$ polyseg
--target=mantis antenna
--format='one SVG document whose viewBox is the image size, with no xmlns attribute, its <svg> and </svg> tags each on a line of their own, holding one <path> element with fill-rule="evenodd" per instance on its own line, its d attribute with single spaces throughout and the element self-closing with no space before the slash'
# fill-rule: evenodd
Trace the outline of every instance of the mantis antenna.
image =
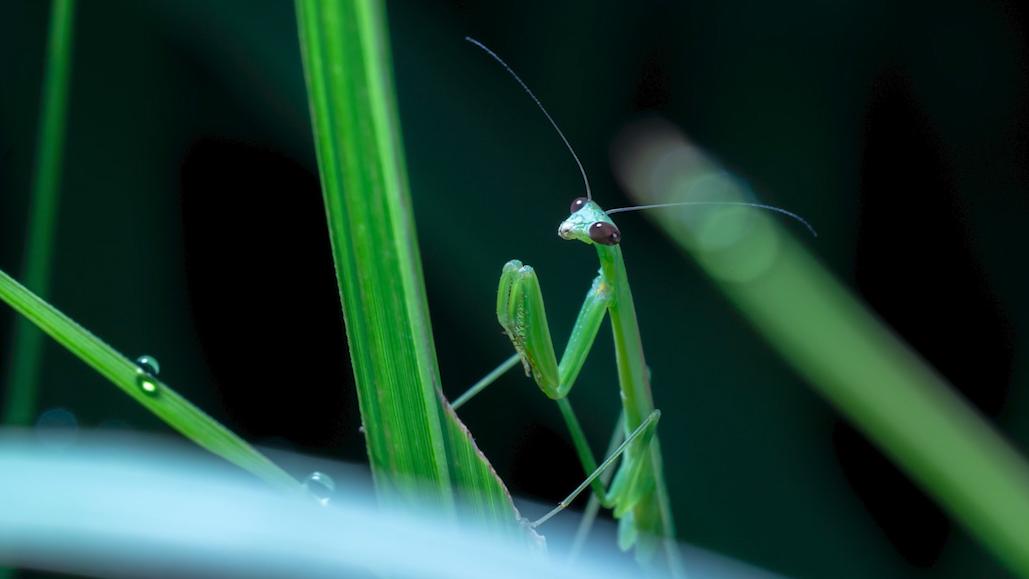
<svg viewBox="0 0 1029 579">
<path fill-rule="evenodd" d="M 782 214 L 795 220 L 801 223 L 814 237 L 818 237 L 817 232 L 809 222 L 797 214 L 782 208 L 776 206 L 758 203 L 747 202 L 721 201 L 696 201 L 692 202 L 684 202 L 668 203 L 634 206 L 613 209 L 605 211 L 608 214 L 653 209 L 668 208 L 684 206 L 737 206 L 748 207 L 766 210 Z"/>
<path fill-rule="evenodd" d="M 540 109 L 557 133 L 566 146 L 578 166 L 584 182 L 587 199 L 592 200 L 591 191 L 587 175 L 581 162 L 570 143 L 561 130 L 556 122 L 547 111 L 541 102 L 520 77 L 515 73 L 511 67 L 494 52 L 489 48 L 479 41 L 466 35 L 465 40 L 481 49 L 485 52 L 497 62 L 514 78 Z"/>
</svg>

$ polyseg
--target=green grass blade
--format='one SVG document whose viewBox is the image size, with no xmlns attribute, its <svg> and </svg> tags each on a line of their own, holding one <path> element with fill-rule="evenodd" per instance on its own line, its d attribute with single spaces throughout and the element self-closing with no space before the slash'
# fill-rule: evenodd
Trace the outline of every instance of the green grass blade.
<svg viewBox="0 0 1029 579">
<path fill-rule="evenodd" d="M 275 487 L 290 490 L 300 489 L 298 483 L 288 474 L 240 438 L 157 379 L 150 380 L 156 387 L 156 393 L 148 394 L 138 385 L 141 374 L 137 365 L 0 270 L 0 298 L 20 314 L 173 428 L 202 447 L 252 473 Z"/>
<path fill-rule="evenodd" d="M 40 122 L 27 233 L 22 277 L 26 286 L 43 296 L 48 295 L 58 205 L 62 155 L 64 146 L 71 62 L 75 0 L 56 0 L 52 3 L 46 65 L 42 92 Z M 6 388 L 3 423 L 22 426 L 31 424 L 35 416 L 39 374 L 43 351 L 43 335 L 26 320 L 20 317 L 14 323 L 9 366 L 5 382 Z"/>
<path fill-rule="evenodd" d="M 297 2 L 298 21 L 311 107 L 316 147 L 348 338 L 371 465 L 378 486 L 403 494 L 416 491 L 415 481 L 440 490 L 440 497 L 450 497 L 449 480 L 443 434 L 435 392 L 440 380 L 430 331 L 401 146 L 381 3 L 376 1 L 302 0 Z"/>
<path fill-rule="evenodd" d="M 489 520 L 512 527 L 518 518 L 508 492 L 442 396 L 402 146 L 384 7 L 380 0 L 296 0 L 297 16 L 318 161 L 351 356 L 369 457 L 377 487 L 388 497 L 415 502 L 429 494 L 433 500 L 447 507 L 452 506 L 456 490 L 471 503 L 470 508 Z"/>
<path fill-rule="evenodd" d="M 692 255 L 773 347 L 913 478 L 1016 573 L 1029 577 L 1029 467 L 1020 455 L 928 365 L 870 312 L 770 216 L 737 208 L 682 209 L 648 213 L 675 242 Z M 640 142 L 621 159 L 621 178 L 640 203 L 695 200 L 670 196 L 668 192 L 717 192 L 719 201 L 747 200 L 750 193 L 668 127 Z M 677 167 L 656 164 L 670 158 L 683 160 Z"/>
</svg>

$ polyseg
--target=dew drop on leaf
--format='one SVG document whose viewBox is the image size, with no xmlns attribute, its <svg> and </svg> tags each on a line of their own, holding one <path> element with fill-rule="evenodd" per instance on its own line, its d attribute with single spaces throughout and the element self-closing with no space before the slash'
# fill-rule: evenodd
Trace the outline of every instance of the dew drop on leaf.
<svg viewBox="0 0 1029 579">
<path fill-rule="evenodd" d="M 322 505 L 326 505 L 330 502 L 331 496 L 335 491 L 336 487 L 334 480 L 328 475 L 318 471 L 316 471 L 307 476 L 303 483 L 304 488 Z"/>
<path fill-rule="evenodd" d="M 159 391 L 159 384 L 155 377 L 159 374 L 160 366 L 157 359 L 148 355 L 143 355 L 134 360 L 137 366 L 139 371 L 136 378 L 138 388 L 145 394 L 152 397 L 157 395 Z"/>
<path fill-rule="evenodd" d="M 152 397 L 157 395 L 159 390 L 158 382 L 149 375 L 141 371 L 137 375 L 136 382 L 137 380 L 137 385 L 142 392 L 147 395 Z"/>
<path fill-rule="evenodd" d="M 141 371 L 155 378 L 160 372 L 160 365 L 157 359 L 148 355 L 143 355 L 137 358 L 135 362 Z"/>
</svg>

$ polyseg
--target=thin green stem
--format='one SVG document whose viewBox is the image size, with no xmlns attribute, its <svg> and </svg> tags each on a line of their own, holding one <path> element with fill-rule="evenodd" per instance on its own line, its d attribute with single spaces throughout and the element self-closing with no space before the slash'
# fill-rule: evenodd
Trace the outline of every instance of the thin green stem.
<svg viewBox="0 0 1029 579">
<path fill-rule="evenodd" d="M 455 401 L 451 405 L 452 409 L 456 410 L 462 406 L 487 387 L 495 382 L 497 379 L 519 363 L 520 359 L 520 355 L 516 353 L 506 360 L 467 390 Z"/>
<path fill-rule="evenodd" d="M 292 477 L 236 435 L 154 377 L 142 373 L 137 365 L 0 270 L 0 298 L 28 320 L 110 381 L 174 429 L 204 448 L 252 473 L 275 487 L 291 491 L 297 491 L 301 488 Z"/>
<path fill-rule="evenodd" d="M 51 264 L 54 244 L 67 111 L 72 54 L 73 24 L 75 8 L 75 0 L 54 0 L 51 11 L 47 59 L 42 90 L 40 121 L 34 173 L 22 274 L 26 286 L 42 296 L 48 295 L 52 273 Z M 25 319 L 19 317 L 14 324 L 9 366 L 6 378 L 7 391 L 2 422 L 14 425 L 26 425 L 31 423 L 36 412 L 38 384 L 43 352 L 43 335 Z"/>
</svg>

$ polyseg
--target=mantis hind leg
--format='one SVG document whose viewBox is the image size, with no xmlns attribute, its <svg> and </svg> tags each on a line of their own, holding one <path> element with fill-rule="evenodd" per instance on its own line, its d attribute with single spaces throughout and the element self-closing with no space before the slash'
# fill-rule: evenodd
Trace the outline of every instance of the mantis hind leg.
<svg viewBox="0 0 1029 579">
<path fill-rule="evenodd" d="M 585 480 L 553 509 L 545 515 L 530 525 L 536 528 L 567 507 L 585 490 L 626 451 L 636 452 L 640 446 L 647 450 L 651 441 L 661 414 L 659 410 L 654 410 L 596 469 L 592 471 Z M 622 469 L 627 465 L 624 461 Z"/>
<path fill-rule="evenodd" d="M 607 493 L 592 493 L 579 523 L 573 542 L 569 552 L 569 560 L 574 562 L 583 548 L 601 507 L 605 501 Z M 612 455 L 625 438 L 624 421 L 624 415 L 620 415 L 613 430 L 605 455 L 606 456 Z M 605 488 L 611 481 L 614 474 L 613 470 L 608 469 L 597 479 L 600 483 L 601 488 Z"/>
</svg>

